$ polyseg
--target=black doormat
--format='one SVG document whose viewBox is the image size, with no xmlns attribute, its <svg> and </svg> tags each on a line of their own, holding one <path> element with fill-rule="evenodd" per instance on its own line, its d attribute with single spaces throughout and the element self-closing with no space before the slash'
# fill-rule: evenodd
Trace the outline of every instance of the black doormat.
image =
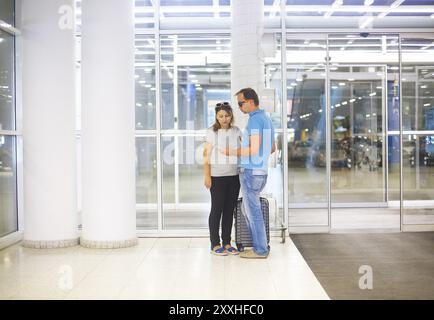
<svg viewBox="0 0 434 320">
<path fill-rule="evenodd" d="M 313 234 L 291 235 L 292 240 L 331 299 L 434 299 L 434 232 L 421 233 L 365 234 Z"/>
</svg>

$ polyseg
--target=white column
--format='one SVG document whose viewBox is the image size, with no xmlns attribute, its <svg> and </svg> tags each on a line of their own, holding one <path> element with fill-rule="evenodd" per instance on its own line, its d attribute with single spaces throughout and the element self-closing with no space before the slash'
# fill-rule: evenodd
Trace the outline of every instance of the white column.
<svg viewBox="0 0 434 320">
<path fill-rule="evenodd" d="M 134 0 L 87 0 L 82 2 L 82 221 L 83 225 L 81 243 L 84 247 L 101 248 L 117 248 L 131 246 L 137 243 L 136 231 L 135 168 L 134 55 Z"/>
<path fill-rule="evenodd" d="M 241 89 L 247 87 L 253 88 L 259 95 L 264 86 L 264 62 L 262 58 L 262 51 L 260 45 L 263 33 L 264 15 L 264 7 L 263 0 L 237 0 L 231 2 L 231 13 L 232 19 L 231 42 L 231 90 L 232 96 Z M 236 103 L 236 98 L 232 97 L 236 123 L 241 129 L 246 125 L 248 116 L 241 113 Z"/>
<path fill-rule="evenodd" d="M 73 28 L 74 15 L 73 8 L 73 0 L 22 0 L 21 2 L 22 58 L 23 144 L 24 220 L 24 246 L 36 248 L 51 248 L 78 245 L 78 227 L 76 194 L 75 95 L 74 37 Z"/>
</svg>

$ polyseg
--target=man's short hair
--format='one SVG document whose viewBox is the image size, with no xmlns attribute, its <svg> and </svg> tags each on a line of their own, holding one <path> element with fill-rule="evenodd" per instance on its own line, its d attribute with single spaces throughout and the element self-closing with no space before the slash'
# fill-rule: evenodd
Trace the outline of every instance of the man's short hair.
<svg viewBox="0 0 434 320">
<path fill-rule="evenodd" d="M 259 99 L 257 94 L 254 89 L 250 88 L 243 88 L 234 95 L 236 96 L 242 93 L 245 99 L 250 99 L 254 100 L 255 107 L 259 105 Z"/>
</svg>

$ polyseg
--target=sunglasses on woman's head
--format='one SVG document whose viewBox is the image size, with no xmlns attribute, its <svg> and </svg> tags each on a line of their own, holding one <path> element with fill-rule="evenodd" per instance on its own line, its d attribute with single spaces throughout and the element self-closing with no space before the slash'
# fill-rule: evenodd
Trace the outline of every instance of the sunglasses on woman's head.
<svg viewBox="0 0 434 320">
<path fill-rule="evenodd" d="M 228 102 L 220 102 L 222 103 L 217 103 L 215 109 L 217 110 L 215 111 L 222 109 L 226 107 L 227 109 L 231 109 L 230 103 Z"/>
</svg>

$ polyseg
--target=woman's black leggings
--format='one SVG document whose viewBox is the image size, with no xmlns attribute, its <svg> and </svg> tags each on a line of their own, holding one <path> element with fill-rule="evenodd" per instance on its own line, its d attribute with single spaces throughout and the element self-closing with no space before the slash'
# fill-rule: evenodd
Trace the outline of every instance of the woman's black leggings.
<svg viewBox="0 0 434 320">
<path fill-rule="evenodd" d="M 209 217 L 209 223 L 211 246 L 213 248 L 221 244 L 219 234 L 220 220 L 222 220 L 222 238 L 223 246 L 231 243 L 231 233 L 233 222 L 233 214 L 238 198 L 240 188 L 239 175 L 234 176 L 212 177 L 212 184 L 210 189 L 211 195 L 211 211 Z"/>
</svg>

